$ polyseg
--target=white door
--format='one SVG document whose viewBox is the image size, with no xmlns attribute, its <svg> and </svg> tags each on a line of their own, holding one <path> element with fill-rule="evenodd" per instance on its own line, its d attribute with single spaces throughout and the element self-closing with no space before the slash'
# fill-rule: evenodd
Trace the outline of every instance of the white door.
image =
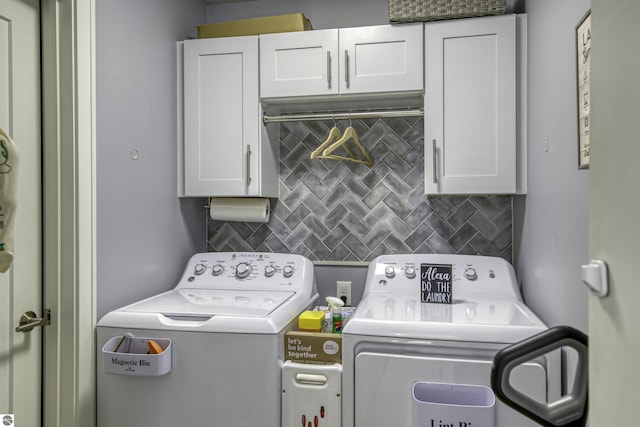
<svg viewBox="0 0 640 427">
<path fill-rule="evenodd" d="M 425 27 L 426 52 L 425 73 L 425 194 L 510 194 L 516 192 L 516 15 L 501 16 L 427 23 Z"/>
<path fill-rule="evenodd" d="M 424 62 L 423 23 L 414 23 L 396 26 L 388 25 L 347 28 L 339 29 L 339 84 L 341 94 L 379 93 L 384 92 L 422 91 L 424 75 L 423 68 Z"/>
<path fill-rule="evenodd" d="M 396 92 L 421 92 L 423 88 L 423 23 L 417 23 L 398 26 L 385 25 L 311 31 L 294 33 L 269 34 L 260 36 L 260 61 L 261 97 L 268 98 L 365 93 Z"/>
<path fill-rule="evenodd" d="M 592 121 L 589 208 L 590 225 L 589 244 L 589 257 L 606 261 L 609 267 L 610 295 L 602 300 L 594 296 L 590 298 L 589 322 L 590 384 L 590 426 L 615 426 L 638 425 L 638 386 L 640 382 L 640 323 L 637 306 L 640 301 L 640 283 L 638 272 L 640 229 L 638 222 L 640 215 L 640 169 L 637 162 L 640 157 L 640 84 L 637 71 L 640 67 L 640 58 L 637 53 L 640 3 L 634 0 L 592 0 L 592 90 L 591 105 Z"/>
<path fill-rule="evenodd" d="M 184 42 L 184 168 L 185 196 L 259 196 L 258 166 L 259 116 L 258 36 L 229 38 L 188 40 Z"/>
<path fill-rule="evenodd" d="M 16 332 L 20 317 L 25 311 L 34 311 L 38 316 L 42 314 L 41 207 L 41 161 L 39 7 L 39 0 L 1 0 L 0 5 L 0 126 L 13 140 L 17 146 L 20 161 L 18 169 L 17 184 L 18 189 L 16 219 L 14 227 L 14 259 L 12 267 L 5 273 L 0 273 L 0 414 L 14 414 L 17 426 L 35 427 L 41 425 L 41 352 L 42 330 L 38 327 L 29 332 Z M 3 425 L 12 425 L 8 419 Z"/>
<path fill-rule="evenodd" d="M 297 96 L 338 94 L 339 85 L 338 66 L 339 62 L 338 51 L 338 29 L 311 31 L 260 35 L 260 89 L 262 98 L 290 97 Z"/>
</svg>

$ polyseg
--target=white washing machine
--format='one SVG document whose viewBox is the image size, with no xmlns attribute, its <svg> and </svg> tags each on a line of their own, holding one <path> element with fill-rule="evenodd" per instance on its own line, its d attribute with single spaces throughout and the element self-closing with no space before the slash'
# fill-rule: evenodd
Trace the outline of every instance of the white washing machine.
<svg viewBox="0 0 640 427">
<path fill-rule="evenodd" d="M 280 427 L 281 376 L 284 348 L 284 333 L 289 330 L 299 313 L 311 306 L 318 296 L 311 262 L 302 256 L 268 253 L 199 253 L 190 259 L 177 286 L 172 290 L 110 312 L 99 321 L 97 329 L 98 357 L 97 369 L 98 427 L 134 426 L 139 427 L 244 427 L 253 426 Z M 163 348 L 159 354 L 146 354 L 149 338 Z"/>
<path fill-rule="evenodd" d="M 453 426 L 460 427 L 517 427 L 538 425 L 496 400 L 490 388 L 490 379 L 493 356 L 501 348 L 548 329 L 522 301 L 512 266 L 501 258 L 458 255 L 386 255 L 376 258 L 369 266 L 363 297 L 343 331 L 343 422 L 346 427 L 367 427 L 410 426 L 433 427 Z M 561 395 L 560 352 L 556 351 L 517 367 L 511 375 L 513 387 L 540 401 L 555 400 Z"/>
</svg>

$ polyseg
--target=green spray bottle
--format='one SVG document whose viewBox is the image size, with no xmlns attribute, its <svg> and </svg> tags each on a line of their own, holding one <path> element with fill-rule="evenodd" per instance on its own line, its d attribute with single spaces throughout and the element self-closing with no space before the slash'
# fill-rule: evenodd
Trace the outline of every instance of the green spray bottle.
<svg viewBox="0 0 640 427">
<path fill-rule="evenodd" d="M 340 298 L 334 297 L 326 297 L 326 300 L 330 308 L 332 315 L 332 333 L 342 333 L 342 307 L 344 306 L 344 302 Z"/>
</svg>

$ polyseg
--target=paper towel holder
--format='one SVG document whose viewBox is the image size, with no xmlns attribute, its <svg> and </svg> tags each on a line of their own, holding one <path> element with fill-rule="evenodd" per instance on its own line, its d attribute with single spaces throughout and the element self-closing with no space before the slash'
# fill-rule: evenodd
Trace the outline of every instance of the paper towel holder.
<svg viewBox="0 0 640 427">
<path fill-rule="evenodd" d="M 241 197 L 210 197 L 208 206 L 209 215 L 213 220 L 222 221 L 261 223 L 268 223 L 271 211 L 269 198 L 261 197 Z"/>
</svg>

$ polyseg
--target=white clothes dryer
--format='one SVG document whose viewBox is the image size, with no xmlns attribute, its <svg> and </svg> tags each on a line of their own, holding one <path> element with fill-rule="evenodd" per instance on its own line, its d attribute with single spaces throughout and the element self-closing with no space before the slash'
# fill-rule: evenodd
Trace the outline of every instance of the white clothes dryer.
<svg viewBox="0 0 640 427">
<path fill-rule="evenodd" d="M 311 306 L 318 295 L 315 283 L 312 262 L 299 255 L 267 253 L 196 253 L 188 262 L 181 279 L 175 289 L 110 312 L 97 323 L 98 354 L 97 373 L 97 393 L 98 427 L 134 426 L 139 427 L 242 427 L 253 426 L 280 427 L 281 369 L 284 357 L 284 333 L 289 330 L 299 313 Z M 145 346 L 151 338 L 164 350 L 158 354 L 147 354 Z"/>
<path fill-rule="evenodd" d="M 499 349 L 548 329 L 541 320 L 523 303 L 512 266 L 502 258 L 458 255 L 414 254 L 410 255 L 383 255 L 372 261 L 369 267 L 363 297 L 343 331 L 343 426 L 350 427 L 419 426 L 424 427 L 510 427 L 537 426 L 533 422 L 496 400 L 490 388 L 493 357 Z M 559 399 L 561 393 L 560 354 L 558 350 L 517 367 L 510 378 L 515 388 L 543 402 Z"/>
</svg>

